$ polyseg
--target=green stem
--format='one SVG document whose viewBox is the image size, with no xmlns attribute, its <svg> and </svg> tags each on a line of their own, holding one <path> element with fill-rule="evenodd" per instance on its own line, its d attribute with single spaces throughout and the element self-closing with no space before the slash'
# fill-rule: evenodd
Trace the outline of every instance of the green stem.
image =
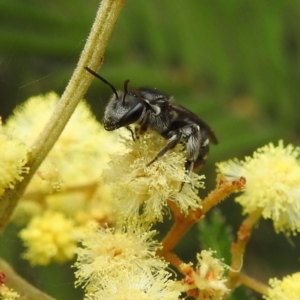
<svg viewBox="0 0 300 300">
<path fill-rule="evenodd" d="M 77 105 L 81 100 L 85 94 L 93 78 L 89 73 L 84 70 L 84 66 L 88 66 L 93 70 L 97 71 L 103 62 L 104 52 L 109 39 L 122 7 L 125 1 L 123 0 L 103 0 L 100 5 L 98 12 L 90 33 L 75 70 L 53 114 L 38 138 L 34 143 L 30 155 L 29 160 L 27 165 L 30 169 L 29 173 L 24 175 L 23 181 L 16 184 L 14 189 L 8 189 L 0 199 L 0 234 L 4 230 L 15 207 L 19 199 L 23 193 L 30 180 L 57 140 L 74 111 Z"/>
<path fill-rule="evenodd" d="M 239 278 L 240 283 L 251 288 L 257 292 L 263 295 L 268 295 L 268 285 L 265 284 L 245 274 L 241 274 L 240 273 Z"/>
<path fill-rule="evenodd" d="M 13 289 L 20 294 L 20 300 L 55 300 L 55 299 L 39 290 L 33 286 L 17 274 L 9 264 L 5 261 L 1 259 L 0 260 L 0 268 L 3 272 L 5 275 L 7 279 L 6 286 Z"/>
</svg>

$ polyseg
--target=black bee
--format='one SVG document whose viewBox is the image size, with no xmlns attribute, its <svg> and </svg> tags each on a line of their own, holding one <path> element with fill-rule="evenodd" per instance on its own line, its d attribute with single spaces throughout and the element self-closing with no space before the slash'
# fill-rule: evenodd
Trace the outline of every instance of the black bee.
<svg viewBox="0 0 300 300">
<path fill-rule="evenodd" d="M 175 147 L 178 143 L 182 143 L 185 147 L 186 151 L 186 159 L 185 170 L 190 173 L 194 169 L 201 167 L 209 152 L 209 140 L 216 145 L 218 142 L 213 130 L 202 120 L 189 110 L 175 103 L 171 97 L 153 88 L 141 88 L 133 90 L 128 90 L 129 79 L 124 82 L 124 91 L 117 91 L 113 85 L 89 68 L 85 67 L 87 71 L 111 87 L 114 93 L 111 97 L 106 107 L 103 122 L 105 129 L 109 131 L 115 130 L 121 127 L 125 127 L 130 130 L 134 139 L 134 134 L 129 125 L 134 124 L 139 125 L 138 134 L 143 133 L 149 128 L 157 132 L 167 140 L 167 145 L 146 165 L 148 166 L 164 155 L 167 151 Z"/>
</svg>

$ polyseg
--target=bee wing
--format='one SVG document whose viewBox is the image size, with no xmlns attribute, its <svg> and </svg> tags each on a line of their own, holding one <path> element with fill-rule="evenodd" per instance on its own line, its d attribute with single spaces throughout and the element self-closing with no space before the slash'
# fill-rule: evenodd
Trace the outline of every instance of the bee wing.
<svg viewBox="0 0 300 300">
<path fill-rule="evenodd" d="M 205 128 L 206 131 L 210 140 L 213 144 L 218 144 L 218 140 L 213 130 L 209 127 L 207 123 L 206 123 L 195 114 L 189 110 L 182 106 L 176 103 L 172 102 L 170 102 L 170 106 L 179 114 L 183 116 L 185 116 L 194 121 L 195 123 L 200 125 L 200 127 Z"/>
</svg>

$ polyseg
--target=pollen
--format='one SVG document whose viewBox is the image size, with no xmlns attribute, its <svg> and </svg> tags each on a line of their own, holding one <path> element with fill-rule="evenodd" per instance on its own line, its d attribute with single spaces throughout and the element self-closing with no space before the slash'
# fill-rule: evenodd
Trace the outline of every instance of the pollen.
<svg viewBox="0 0 300 300">
<path fill-rule="evenodd" d="M 135 272 L 121 272 L 120 277 L 118 280 L 111 281 L 111 280 L 105 282 L 104 286 L 95 288 L 94 290 L 86 294 L 85 299 L 94 300 L 98 299 L 121 300 L 135 299 L 144 300 L 178 300 L 179 298 L 180 292 L 176 291 L 175 286 L 175 282 L 169 278 L 170 276 L 169 272 L 163 271 L 155 272 L 154 274 L 140 270 L 136 270 Z"/>
<path fill-rule="evenodd" d="M 116 228 L 103 228 L 99 227 L 95 224 L 91 226 L 84 236 L 81 242 L 82 246 L 77 248 L 77 262 L 74 264 L 77 269 L 75 273 L 77 280 L 76 285 L 88 285 L 87 290 L 96 286 L 104 286 L 106 282 L 120 277 L 120 273 L 124 270 L 124 273 L 137 271 L 142 269 L 146 272 L 150 272 L 164 268 L 167 263 L 155 255 L 156 251 L 160 246 L 159 242 L 154 242 L 153 237 L 157 232 L 150 230 L 150 226 L 143 224 L 133 223 Z"/>
<path fill-rule="evenodd" d="M 278 278 L 273 278 L 269 280 L 269 283 L 270 287 L 268 290 L 268 295 L 263 297 L 265 298 L 263 299 L 270 300 L 297 300 L 299 299 L 300 291 L 300 272 L 290 275 L 286 276 L 281 280 L 276 279 Z"/>
<path fill-rule="evenodd" d="M 4 193 L 5 189 L 13 189 L 16 182 L 18 181 L 22 181 L 24 174 L 28 172 L 28 168 L 25 167 L 28 157 L 29 147 L 20 139 L 7 130 L 3 127 L 0 119 L 0 196 Z"/>
<path fill-rule="evenodd" d="M 20 298 L 20 295 L 12 289 L 8 288 L 6 285 L 2 284 L 0 286 L 0 299 L 3 300 L 14 300 Z"/>
<path fill-rule="evenodd" d="M 25 222 L 39 213 L 37 208 L 60 212 L 67 216 L 72 217 L 83 225 L 93 219 L 102 222 L 113 222 L 113 209 L 115 205 L 107 191 L 109 187 L 105 188 L 101 176 L 102 171 L 107 165 L 110 159 L 109 153 L 122 152 L 122 145 L 119 141 L 119 133 L 112 132 L 108 133 L 96 119 L 86 102 L 81 101 L 61 135 L 31 180 L 23 197 L 20 202 L 27 201 L 25 205 L 19 204 L 14 220 Z M 26 102 L 16 108 L 4 127 L 6 131 L 19 137 L 18 144 L 15 140 L 7 138 L 7 142 L 13 143 L 9 150 L 5 150 L 8 156 L 13 156 L 7 167 L 0 168 L 6 173 L 0 179 L 5 180 L 4 187 L 13 187 L 16 180 L 22 180 L 22 172 L 28 170 L 23 167 L 27 160 L 25 149 L 30 149 L 58 104 L 59 96 L 53 92 L 29 98 Z M 12 158 L 16 167 L 12 166 Z M 4 145 L 0 150 L 4 152 Z M 1 159 L 6 157 L 1 154 Z"/>
<path fill-rule="evenodd" d="M 214 252 L 210 250 L 202 250 L 201 253 L 198 253 L 197 256 L 198 263 L 196 267 L 196 271 L 194 274 L 194 284 L 198 287 L 200 296 L 199 299 L 221 300 L 225 294 L 229 293 L 229 289 L 227 288 L 225 284 L 227 280 L 224 275 L 225 270 L 223 262 L 218 259 L 213 257 Z"/>
<path fill-rule="evenodd" d="M 300 231 L 300 168 L 299 159 L 300 149 L 289 145 L 285 147 L 282 141 L 279 141 L 278 146 L 274 146 L 273 144 L 269 144 L 261 148 L 254 152 L 253 157 L 246 157 L 244 161 L 233 160 L 226 162 L 218 163 L 218 172 L 229 178 L 244 176 L 248 182 L 242 195 L 236 198 L 236 201 L 242 205 L 245 213 L 251 213 L 258 209 L 262 209 L 262 216 L 267 219 L 272 219 L 276 232 L 295 233 Z"/>
<path fill-rule="evenodd" d="M 28 187 L 27 191 L 43 190 L 47 192 L 57 191 L 72 186 L 88 184 L 93 181 L 97 181 L 101 173 L 103 168 L 109 160 L 108 153 L 121 150 L 118 146 L 118 135 L 113 133 L 107 133 L 92 113 L 86 102 L 82 101 L 79 104 L 58 140 L 42 164 Z M 23 104 L 16 108 L 12 115 L 8 120 L 5 127 L 20 138 L 28 146 L 32 145 L 51 116 L 59 100 L 59 96 L 53 92 L 47 94 L 31 97 Z"/>
<path fill-rule="evenodd" d="M 128 218 L 137 216 L 143 210 L 143 218 L 148 221 L 161 221 L 166 210 L 168 199 L 176 203 L 185 214 L 191 209 L 195 209 L 201 207 L 201 200 L 197 194 L 199 188 L 203 188 L 204 184 L 202 181 L 204 177 L 193 173 L 189 177 L 185 172 L 184 166 L 186 157 L 181 145 L 178 145 L 174 151 L 169 151 L 150 165 L 147 164 L 165 147 L 166 142 L 161 136 L 154 132 L 150 132 L 141 136 L 135 141 L 128 139 L 123 140 L 125 151 L 111 156 L 111 160 L 109 164 L 109 168 L 103 172 L 103 179 L 109 184 L 113 185 L 112 195 L 118 203 L 117 207 L 119 212 Z"/>
<path fill-rule="evenodd" d="M 25 259 L 29 260 L 32 265 L 47 265 L 51 262 L 55 262 L 62 263 L 69 260 L 74 257 L 77 241 L 79 237 L 77 230 L 74 225 L 74 221 L 66 218 L 62 213 L 47 211 L 42 215 L 34 217 L 25 229 L 21 230 L 20 236 L 27 248 L 23 256 Z"/>
</svg>

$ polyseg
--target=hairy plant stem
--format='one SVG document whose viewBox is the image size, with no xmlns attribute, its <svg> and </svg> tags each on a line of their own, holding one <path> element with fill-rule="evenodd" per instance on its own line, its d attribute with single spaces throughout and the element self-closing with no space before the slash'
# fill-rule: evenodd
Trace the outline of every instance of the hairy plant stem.
<svg viewBox="0 0 300 300">
<path fill-rule="evenodd" d="M 29 173 L 24 175 L 23 181 L 16 184 L 14 189 L 7 189 L 4 194 L 0 199 L 0 234 L 4 230 L 17 203 L 27 186 L 30 180 L 53 146 L 73 113 L 77 105 L 81 100 L 85 94 L 93 78 L 89 73 L 85 71 L 84 66 L 88 66 L 93 70 L 97 71 L 103 62 L 104 52 L 113 29 L 125 0 L 102 0 L 89 36 L 82 52 L 76 68 L 56 108 L 47 124 L 33 145 L 31 153 L 29 153 L 29 157 L 27 165 L 30 169 Z"/>
<path fill-rule="evenodd" d="M 202 219 L 204 216 L 210 209 L 232 193 L 237 191 L 241 191 L 244 187 L 246 183 L 246 179 L 242 177 L 233 181 L 229 181 L 219 178 L 219 182 L 217 187 L 202 201 L 202 207 L 194 211 L 190 211 L 188 215 L 183 214 L 173 201 L 169 201 L 168 204 L 173 213 L 175 221 L 172 227 L 162 242 L 163 248 L 158 251 L 157 254 L 162 256 L 171 263 L 173 263 L 174 256 L 170 254 L 179 241 L 183 236 L 191 227 L 195 223 Z M 174 265 L 178 270 L 178 263 Z M 174 260 L 177 262 L 179 260 Z M 169 260 L 170 257 L 172 260 Z"/>
<path fill-rule="evenodd" d="M 189 215 L 184 215 L 175 204 L 170 201 L 169 204 L 170 208 L 172 209 L 174 214 L 175 222 L 173 226 L 163 241 L 163 251 L 171 251 L 176 245 L 182 237 L 190 228 L 194 223 L 199 221 L 212 207 L 216 205 L 226 197 L 230 195 L 233 192 L 238 191 L 243 189 L 245 184 L 245 178 L 241 178 L 233 181 L 223 181 L 204 199 L 202 203 L 202 207 L 194 211 L 190 211 Z"/>
<path fill-rule="evenodd" d="M 237 241 L 231 245 L 231 251 L 232 257 L 231 262 L 231 266 L 230 270 L 228 274 L 228 279 L 227 286 L 232 290 L 236 288 L 240 283 L 240 271 L 242 267 L 244 254 L 253 229 L 256 223 L 261 216 L 262 209 L 258 209 L 247 216 L 243 221 L 238 231 L 237 236 Z"/>
</svg>

